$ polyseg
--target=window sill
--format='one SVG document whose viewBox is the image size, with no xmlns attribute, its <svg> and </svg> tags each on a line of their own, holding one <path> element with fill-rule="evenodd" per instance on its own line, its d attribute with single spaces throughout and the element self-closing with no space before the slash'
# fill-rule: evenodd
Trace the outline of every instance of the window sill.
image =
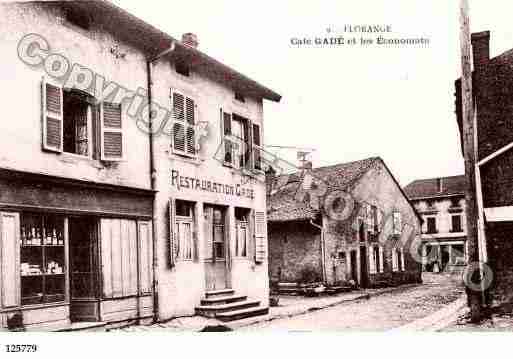
<svg viewBox="0 0 513 359">
<path fill-rule="evenodd" d="M 84 156 L 76 154 L 62 152 L 59 158 L 61 162 L 68 164 L 88 163 L 90 165 L 98 169 L 102 169 L 106 167 L 104 161 L 99 161 L 101 160 L 94 159 L 89 156 Z M 116 161 L 114 162 L 118 162 L 120 161 Z"/>
<path fill-rule="evenodd" d="M 172 152 L 174 151 L 169 151 L 169 156 L 171 160 L 176 160 L 187 163 L 199 166 L 200 165 L 204 162 L 204 159 L 203 159 L 198 156 L 192 157 L 194 156 L 189 156 L 178 153 Z"/>
<path fill-rule="evenodd" d="M 70 301 L 59 301 L 61 302 L 45 303 L 38 304 L 22 305 L 20 306 L 20 310 L 33 310 L 50 308 L 70 305 Z"/>
</svg>

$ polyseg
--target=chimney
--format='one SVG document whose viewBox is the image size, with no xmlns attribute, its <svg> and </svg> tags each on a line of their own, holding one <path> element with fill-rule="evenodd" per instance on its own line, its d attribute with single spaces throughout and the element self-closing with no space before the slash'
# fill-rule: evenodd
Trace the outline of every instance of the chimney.
<svg viewBox="0 0 513 359">
<path fill-rule="evenodd" d="M 490 31 L 483 31 L 485 32 L 474 33 L 471 35 L 471 39 L 473 56 L 474 70 L 479 72 L 488 62 L 490 59 L 490 47 L 489 49 L 490 41 Z"/>
<path fill-rule="evenodd" d="M 182 35 L 182 43 L 187 46 L 194 48 L 197 48 L 199 44 L 198 39 L 196 34 L 192 33 L 186 33 Z"/>
</svg>

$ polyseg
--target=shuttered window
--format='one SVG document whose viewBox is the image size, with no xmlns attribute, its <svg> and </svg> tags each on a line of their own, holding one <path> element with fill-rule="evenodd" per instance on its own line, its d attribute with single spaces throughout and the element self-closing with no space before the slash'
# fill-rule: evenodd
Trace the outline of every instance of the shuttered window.
<svg viewBox="0 0 513 359">
<path fill-rule="evenodd" d="M 122 114 L 122 108 L 121 104 L 117 104 L 104 102 L 101 107 L 102 128 L 101 131 L 101 159 L 105 161 L 118 161 L 123 159 L 123 137 Z"/>
<path fill-rule="evenodd" d="M 224 151 L 224 163 L 229 165 L 233 165 L 233 153 L 231 137 L 232 133 L 232 115 L 221 110 L 221 141 Z"/>
<path fill-rule="evenodd" d="M 266 258 L 266 246 L 267 234 L 265 218 L 265 212 L 260 212 L 256 211 L 255 214 L 255 218 L 254 222 L 255 228 L 255 263 L 263 263 Z"/>
<path fill-rule="evenodd" d="M 45 150 L 62 153 L 63 147 L 63 95 L 62 86 L 48 82 L 45 78 L 43 78 L 42 85 L 42 103 L 43 107 L 42 116 L 42 126 L 43 132 L 42 136 L 43 148 Z"/>
<path fill-rule="evenodd" d="M 195 157 L 197 152 L 196 143 L 196 125 L 197 121 L 196 116 L 196 106 L 194 100 L 178 92 L 172 92 L 173 124 L 172 148 L 174 153 L 191 157 Z"/>
</svg>

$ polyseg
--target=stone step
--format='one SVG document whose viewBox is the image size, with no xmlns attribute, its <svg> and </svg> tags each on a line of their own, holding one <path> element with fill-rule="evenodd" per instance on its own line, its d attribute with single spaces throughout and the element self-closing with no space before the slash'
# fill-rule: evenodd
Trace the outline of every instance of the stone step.
<svg viewBox="0 0 513 359">
<path fill-rule="evenodd" d="M 266 307 L 256 307 L 254 308 L 250 308 L 231 311 L 216 314 L 215 318 L 221 321 L 226 322 L 238 320 L 268 314 L 270 308 Z"/>
<path fill-rule="evenodd" d="M 255 307 L 259 307 L 261 301 L 255 300 L 252 301 L 246 300 L 244 301 L 239 301 L 231 303 L 218 305 L 204 305 L 196 307 L 195 310 L 196 314 L 199 315 L 205 316 L 210 318 L 214 318 L 218 313 L 228 312 L 238 310 L 251 308 Z"/>
<path fill-rule="evenodd" d="M 208 297 L 201 300 L 201 305 L 219 305 L 232 303 L 237 302 L 245 301 L 248 297 L 244 295 L 230 295 L 228 296 L 212 297 Z"/>
<path fill-rule="evenodd" d="M 212 298 L 221 296 L 232 295 L 234 294 L 234 290 L 232 289 L 223 289 L 221 290 L 217 290 L 207 291 L 206 294 L 206 298 Z"/>
</svg>

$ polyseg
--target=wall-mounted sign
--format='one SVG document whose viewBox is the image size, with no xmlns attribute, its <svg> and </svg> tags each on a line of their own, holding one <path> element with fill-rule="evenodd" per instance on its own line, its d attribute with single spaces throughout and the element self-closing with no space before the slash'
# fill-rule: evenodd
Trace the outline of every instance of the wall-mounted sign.
<svg viewBox="0 0 513 359">
<path fill-rule="evenodd" d="M 172 186 L 176 187 L 179 192 L 182 189 L 190 189 L 196 191 L 200 191 L 224 194 L 227 195 L 254 199 L 254 189 L 246 188 L 239 184 L 226 184 L 200 178 L 181 176 L 177 170 L 172 170 L 171 177 Z"/>
</svg>

